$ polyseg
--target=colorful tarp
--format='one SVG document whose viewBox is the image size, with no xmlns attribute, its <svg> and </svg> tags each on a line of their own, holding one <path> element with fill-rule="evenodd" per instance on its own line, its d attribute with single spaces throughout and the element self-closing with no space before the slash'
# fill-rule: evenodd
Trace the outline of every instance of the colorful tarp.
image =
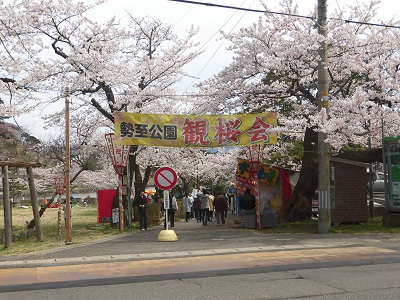
<svg viewBox="0 0 400 300">
<path fill-rule="evenodd" d="M 114 112 L 115 138 L 115 143 L 122 145 L 165 146 L 170 147 L 211 147 L 242 146 L 260 144 L 276 144 L 277 140 L 277 134 L 271 133 L 271 129 L 277 126 L 277 121 L 276 112 L 272 112 L 253 114 L 229 115 L 175 115 L 153 114 L 143 114 L 119 112 Z"/>
</svg>

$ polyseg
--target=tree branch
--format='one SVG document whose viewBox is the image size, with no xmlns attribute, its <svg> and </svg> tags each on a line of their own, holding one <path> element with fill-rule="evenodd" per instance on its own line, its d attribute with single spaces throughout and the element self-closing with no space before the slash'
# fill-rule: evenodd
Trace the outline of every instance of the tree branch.
<svg viewBox="0 0 400 300">
<path fill-rule="evenodd" d="M 93 98 L 91 100 L 92 105 L 107 118 L 112 122 L 114 123 L 114 118 L 112 114 L 107 111 Z"/>
</svg>

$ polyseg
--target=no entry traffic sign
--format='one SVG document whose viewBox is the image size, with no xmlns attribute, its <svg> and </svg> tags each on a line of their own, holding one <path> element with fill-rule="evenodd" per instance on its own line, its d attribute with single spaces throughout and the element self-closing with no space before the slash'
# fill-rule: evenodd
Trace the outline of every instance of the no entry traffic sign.
<svg viewBox="0 0 400 300">
<path fill-rule="evenodd" d="M 154 179 L 156 186 L 162 190 L 169 190 L 171 189 L 176 185 L 177 181 L 177 175 L 175 171 L 172 168 L 168 167 L 161 167 L 155 172 Z"/>
</svg>

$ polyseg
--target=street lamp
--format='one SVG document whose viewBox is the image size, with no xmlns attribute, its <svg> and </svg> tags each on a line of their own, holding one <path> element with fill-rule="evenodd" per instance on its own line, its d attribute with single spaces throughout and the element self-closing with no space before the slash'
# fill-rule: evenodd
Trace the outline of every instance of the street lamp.
<svg viewBox="0 0 400 300">
<path fill-rule="evenodd" d="M 114 144 L 114 133 L 109 133 L 104 135 L 105 137 L 110 156 L 112 160 L 112 163 L 118 178 L 119 200 L 119 229 L 122 230 L 124 229 L 124 218 L 122 196 L 122 177 L 128 160 L 130 145 L 118 145 Z"/>
<path fill-rule="evenodd" d="M 58 216 L 58 234 L 60 237 L 61 233 L 61 198 L 64 193 L 64 189 L 66 184 L 66 178 L 58 177 L 59 178 L 54 178 L 56 189 L 56 194 L 58 194 L 59 195 L 58 200 L 59 205 Z"/>
</svg>

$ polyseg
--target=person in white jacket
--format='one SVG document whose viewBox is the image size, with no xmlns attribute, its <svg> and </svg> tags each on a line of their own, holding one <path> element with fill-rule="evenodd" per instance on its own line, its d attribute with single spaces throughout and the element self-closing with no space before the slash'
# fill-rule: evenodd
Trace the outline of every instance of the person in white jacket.
<svg viewBox="0 0 400 300">
<path fill-rule="evenodd" d="M 183 205 L 185 213 L 185 219 L 187 223 L 190 220 L 191 216 L 192 208 L 194 200 L 189 193 L 186 193 L 184 198 L 183 199 Z"/>
</svg>

